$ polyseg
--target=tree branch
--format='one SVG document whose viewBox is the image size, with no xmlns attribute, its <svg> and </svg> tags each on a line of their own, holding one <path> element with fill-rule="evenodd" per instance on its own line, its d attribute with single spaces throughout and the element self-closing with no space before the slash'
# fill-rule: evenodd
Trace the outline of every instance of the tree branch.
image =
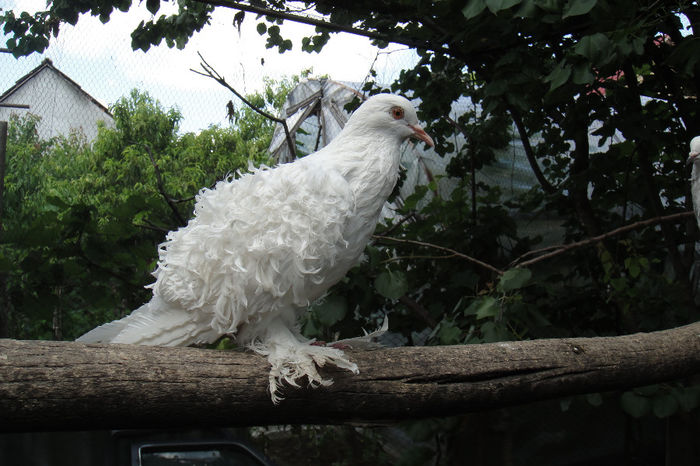
<svg viewBox="0 0 700 466">
<path fill-rule="evenodd" d="M 527 267 L 533 264 L 569 251 L 573 249 L 589 245 L 617 235 L 631 231 L 640 228 L 661 223 L 678 221 L 694 215 L 694 211 L 688 211 L 639 221 L 626 225 L 605 233 L 573 243 L 551 246 L 544 248 L 527 252 L 514 260 L 509 266 Z M 520 261 L 526 257 L 541 253 L 546 253 L 535 258 L 521 262 Z"/>
<path fill-rule="evenodd" d="M 164 182 L 159 167 L 149 146 L 143 143 L 143 146 L 148 154 L 155 173 L 158 189 L 160 193 L 173 213 L 176 221 L 178 222 L 179 226 L 183 226 L 187 224 L 187 222 L 177 208 L 174 201 L 165 191 Z"/>
<path fill-rule="evenodd" d="M 523 144 L 523 148 L 527 159 L 535 176 L 543 190 L 548 194 L 554 194 L 557 190 L 545 177 L 540 168 L 531 146 L 528 134 L 519 111 L 514 106 L 509 104 L 506 102 L 507 107 L 513 121 L 518 131 L 521 140 Z"/>
<path fill-rule="evenodd" d="M 331 22 L 310 17 L 239 2 L 223 0 L 195 0 L 197 2 L 239 10 L 267 16 L 279 19 L 289 20 L 295 22 L 314 26 L 334 32 L 344 32 L 386 42 L 390 42 L 399 43 L 413 48 L 448 51 L 436 43 L 432 43 L 428 41 L 421 41 L 396 35 L 390 35 L 346 25 Z"/>
<path fill-rule="evenodd" d="M 460 252 L 449 248 L 425 242 L 379 235 L 373 235 L 373 239 L 390 241 L 407 244 L 411 244 L 435 249 L 451 253 L 453 255 L 469 261 L 499 275 L 503 275 L 503 271 L 489 264 Z"/>
<path fill-rule="evenodd" d="M 204 71 L 203 72 L 191 69 L 189 70 L 195 73 L 212 79 L 228 89 L 254 111 L 262 116 L 283 126 L 288 147 L 293 158 L 296 158 L 296 153 L 294 141 L 291 135 L 285 119 L 283 118 L 279 118 L 255 106 L 235 89 L 226 82 L 224 77 L 211 67 L 206 60 L 202 57 L 201 53 L 197 52 L 201 60 L 200 65 Z"/>
<path fill-rule="evenodd" d="M 511 262 L 508 267 L 527 267 L 534 264 L 581 247 L 587 246 L 618 235 L 640 228 L 657 224 L 680 221 L 693 216 L 694 211 L 687 211 L 639 221 L 620 227 L 605 233 L 576 242 L 567 244 L 554 245 L 524 253 Z M 388 260 L 411 259 L 451 259 L 457 257 L 465 259 L 501 276 L 505 272 L 489 264 L 453 249 L 426 242 L 380 235 L 373 235 L 374 240 L 383 240 L 415 245 L 444 251 L 450 253 L 443 256 L 404 256 Z M 533 259 L 525 260 L 525 258 L 540 254 Z"/>
<path fill-rule="evenodd" d="M 134 226 L 148 230 L 166 234 L 170 232 L 171 230 L 157 225 L 147 219 L 143 219 L 143 223 L 133 223 Z"/>
<path fill-rule="evenodd" d="M 700 322 L 661 332 L 613 337 L 555 339 L 440 347 L 408 347 L 350 353 L 350 357 L 359 365 L 360 375 L 329 369 L 323 371 L 335 381 L 329 388 L 285 388 L 282 404 L 273 406 L 267 392 L 269 366 L 263 357 L 248 353 L 187 348 L 148 347 L 125 345 L 86 345 L 70 342 L 0 340 L 0 431 L 58 430 L 253 425 L 301 423 L 385 422 L 464 413 L 577 394 L 623 389 L 689 377 L 700 373 Z"/>
</svg>

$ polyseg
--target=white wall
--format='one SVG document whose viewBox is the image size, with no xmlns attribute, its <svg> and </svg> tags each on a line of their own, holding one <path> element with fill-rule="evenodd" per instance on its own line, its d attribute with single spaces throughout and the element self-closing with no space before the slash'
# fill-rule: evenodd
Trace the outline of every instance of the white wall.
<svg viewBox="0 0 700 466">
<path fill-rule="evenodd" d="M 97 136 L 97 121 L 102 120 L 108 127 L 113 127 L 114 123 L 111 117 L 101 108 L 91 101 L 88 96 L 54 70 L 47 67 L 42 70 L 3 101 L 3 103 L 26 104 L 30 106 L 29 110 L 23 109 L 0 107 L 0 120 L 8 120 L 11 114 L 23 115 L 28 112 L 40 116 L 41 120 L 38 126 L 39 137 L 45 139 L 60 135 L 68 135 L 71 130 L 81 130 L 90 142 Z"/>
</svg>

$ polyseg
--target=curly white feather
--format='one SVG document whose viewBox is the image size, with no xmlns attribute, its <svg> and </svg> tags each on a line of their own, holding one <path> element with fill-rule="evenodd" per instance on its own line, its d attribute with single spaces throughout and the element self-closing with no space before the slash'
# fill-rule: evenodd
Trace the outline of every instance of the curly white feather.
<svg viewBox="0 0 700 466">
<path fill-rule="evenodd" d="M 687 162 L 692 163 L 691 178 L 691 196 L 695 215 L 698 226 L 700 229 L 700 167 L 698 166 L 700 163 L 700 136 L 696 136 L 691 140 L 689 156 Z"/>
</svg>

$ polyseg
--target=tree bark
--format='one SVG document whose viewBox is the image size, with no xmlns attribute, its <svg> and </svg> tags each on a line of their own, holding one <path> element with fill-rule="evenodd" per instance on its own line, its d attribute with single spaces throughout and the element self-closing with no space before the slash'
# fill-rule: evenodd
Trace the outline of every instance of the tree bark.
<svg viewBox="0 0 700 466">
<path fill-rule="evenodd" d="M 626 388 L 689 377 L 700 373 L 700 322 L 682 327 L 652 333 L 610 337 L 554 339 L 443 347 L 406 347 L 349 353 L 360 369 L 359 376 L 330 368 L 323 372 L 336 382 L 328 388 L 284 388 L 285 399 L 275 407 L 267 393 L 268 365 L 262 357 L 245 352 L 121 345 L 87 345 L 69 342 L 0 340 L 0 431 L 63 430 L 221 426 L 315 423 L 375 423 L 436 416 L 446 416 L 564 396 Z"/>
</svg>

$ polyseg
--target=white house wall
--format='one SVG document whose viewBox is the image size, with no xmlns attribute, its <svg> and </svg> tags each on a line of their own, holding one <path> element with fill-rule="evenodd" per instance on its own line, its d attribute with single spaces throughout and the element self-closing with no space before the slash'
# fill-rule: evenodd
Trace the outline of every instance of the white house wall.
<svg viewBox="0 0 700 466">
<path fill-rule="evenodd" d="M 89 141 L 94 140 L 97 135 L 97 122 L 101 120 L 109 127 L 114 127 L 113 118 L 97 105 L 82 91 L 55 71 L 47 67 L 38 72 L 34 77 L 26 82 L 4 100 L 4 104 L 22 104 L 29 105 L 30 109 L 24 109 L 0 107 L 0 120 L 9 120 L 11 114 L 23 115 L 29 113 L 40 116 L 41 120 L 37 128 L 40 138 L 46 139 L 60 135 L 67 135 L 73 130 L 81 130 Z"/>
</svg>

